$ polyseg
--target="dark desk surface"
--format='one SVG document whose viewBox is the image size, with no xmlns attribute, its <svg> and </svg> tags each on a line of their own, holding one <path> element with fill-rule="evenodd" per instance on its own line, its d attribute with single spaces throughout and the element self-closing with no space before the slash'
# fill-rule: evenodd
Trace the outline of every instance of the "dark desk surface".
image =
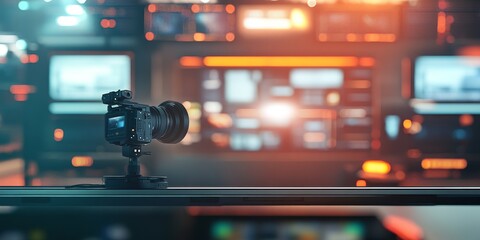
<svg viewBox="0 0 480 240">
<path fill-rule="evenodd" d="M 194 187 L 190 188 L 184 187 L 178 187 L 160 190 L 117 190 L 68 188 L 62 187 L 0 187 L 0 206 L 213 206 L 268 205 L 480 205 L 480 187 L 363 187 L 359 188 L 353 187 L 339 187 L 333 188 L 325 187 L 317 188 L 305 187 L 289 188 L 255 187 L 218 188 Z"/>
</svg>

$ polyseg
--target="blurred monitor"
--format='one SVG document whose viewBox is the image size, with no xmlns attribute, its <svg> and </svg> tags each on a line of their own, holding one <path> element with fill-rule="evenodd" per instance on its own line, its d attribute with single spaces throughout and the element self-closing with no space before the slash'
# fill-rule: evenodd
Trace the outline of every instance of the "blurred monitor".
<svg viewBox="0 0 480 240">
<path fill-rule="evenodd" d="M 350 8 L 328 8 L 319 13 L 316 18 L 316 32 L 319 41 L 326 42 L 332 41 L 337 42 L 392 42 L 396 41 L 399 30 L 400 21 L 399 18 L 398 9 L 394 8 L 377 9 L 369 8 L 360 8 L 356 9 Z"/>
<path fill-rule="evenodd" d="M 200 33 L 209 34 L 226 34 L 232 31 L 231 27 L 229 24 L 229 15 L 221 12 L 207 12 L 195 14 L 195 18 L 196 32 Z"/>
<path fill-rule="evenodd" d="M 185 31 L 184 26 L 187 20 L 185 15 L 179 12 L 157 12 L 152 14 L 152 26 L 151 30 L 154 34 L 160 38 L 169 39 L 174 39 L 176 35 L 183 34 Z"/>
<path fill-rule="evenodd" d="M 414 99 L 411 100 L 411 104 L 415 112 L 419 114 L 448 114 L 452 115 L 471 114 L 480 114 L 480 57 L 466 56 L 422 56 L 417 58 L 415 65 L 414 81 L 413 85 L 414 91 Z"/>
<path fill-rule="evenodd" d="M 54 101 L 100 101 L 102 94 L 111 91 L 121 89 L 130 89 L 131 83 L 131 58 L 127 55 L 53 55 L 50 60 L 49 95 Z"/>
<path fill-rule="evenodd" d="M 233 41 L 234 37 L 234 28 L 235 22 L 234 9 L 233 5 L 201 4 L 150 4 L 145 14 L 145 31 L 151 36 L 151 40 L 178 41 Z"/>
<path fill-rule="evenodd" d="M 480 102 L 480 57 L 454 56 L 423 56 L 418 58 L 415 64 L 415 74 L 414 78 L 415 98 L 420 99 L 430 100 L 438 102 Z"/>
<path fill-rule="evenodd" d="M 104 114 L 107 106 L 101 103 L 101 97 L 104 93 L 121 89 L 131 89 L 132 79 L 132 66 L 131 57 L 127 54 L 115 54 L 63 54 L 53 55 L 50 60 L 49 87 L 49 97 L 53 100 L 49 105 L 49 111 L 53 114 Z"/>
<path fill-rule="evenodd" d="M 200 149 L 214 149 L 219 151 L 246 152 L 266 151 L 283 152 L 329 151 L 334 152 L 349 150 L 366 152 L 371 151 L 372 131 L 376 111 L 372 104 L 372 69 L 368 67 L 354 66 L 329 66 L 321 67 L 283 66 L 274 69 L 262 66 L 254 67 L 234 67 L 187 69 L 178 84 L 188 79 L 197 78 L 188 99 L 191 113 L 191 128 L 185 144 L 192 144 Z M 256 60 L 284 62 L 274 57 L 253 57 L 243 56 L 238 59 L 248 62 Z M 298 57 L 296 62 L 308 59 Z M 340 57 L 334 59 L 345 60 Z M 330 57 L 327 64 L 331 64 Z"/>
</svg>

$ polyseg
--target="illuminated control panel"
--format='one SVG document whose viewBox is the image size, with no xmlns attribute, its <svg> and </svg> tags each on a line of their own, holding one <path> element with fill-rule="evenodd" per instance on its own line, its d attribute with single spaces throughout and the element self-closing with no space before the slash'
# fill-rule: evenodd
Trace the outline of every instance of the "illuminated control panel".
<svg viewBox="0 0 480 240">
<path fill-rule="evenodd" d="M 145 17 L 145 36 L 147 40 L 188 41 L 233 41 L 235 38 L 234 30 L 235 26 L 235 6 L 231 4 L 226 5 L 210 4 L 149 4 L 146 10 Z"/>
<path fill-rule="evenodd" d="M 346 150 L 371 150 L 372 140 L 373 119 L 376 113 L 373 106 L 372 81 L 374 59 L 369 57 L 335 56 L 304 57 L 298 56 L 209 56 L 201 58 L 188 56 L 180 59 L 180 64 L 184 67 L 182 79 L 179 84 L 197 85 L 191 89 L 197 89 L 196 98 L 189 99 L 187 106 L 190 110 L 192 127 L 185 143 L 211 147 L 232 151 L 293 151 L 318 150 L 323 151 Z M 190 79 L 195 76 L 199 76 L 194 82 Z M 192 67 L 196 63 L 200 63 L 197 67 Z"/>
</svg>

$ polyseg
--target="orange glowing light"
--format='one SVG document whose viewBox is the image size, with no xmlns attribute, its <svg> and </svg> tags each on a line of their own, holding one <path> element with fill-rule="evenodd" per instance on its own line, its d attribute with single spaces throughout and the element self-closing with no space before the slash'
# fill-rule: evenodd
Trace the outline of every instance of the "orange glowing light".
<svg viewBox="0 0 480 240">
<path fill-rule="evenodd" d="M 109 27 L 111 28 L 115 28 L 116 26 L 116 20 L 112 19 L 110 20 L 109 21 Z"/>
<path fill-rule="evenodd" d="M 236 116 L 240 118 L 253 118 L 258 117 L 258 110 L 256 109 L 237 109 L 235 113 Z"/>
<path fill-rule="evenodd" d="M 184 67 L 199 67 L 203 66 L 202 58 L 198 57 L 190 56 L 183 56 L 185 57 L 181 57 L 179 61 L 180 65 Z"/>
<path fill-rule="evenodd" d="M 480 46 L 467 46 L 469 47 L 464 47 L 459 50 L 459 55 L 468 56 L 480 56 Z"/>
<path fill-rule="evenodd" d="M 351 34 L 347 34 L 346 37 L 347 41 L 352 42 L 358 41 L 357 35 L 355 34 L 349 33 Z"/>
<path fill-rule="evenodd" d="M 424 239 L 424 236 L 423 231 L 420 227 L 410 220 L 402 217 L 394 216 L 390 215 L 392 216 L 388 216 L 383 219 L 383 224 L 385 228 L 394 233 L 399 237 L 399 239 L 419 240 Z"/>
<path fill-rule="evenodd" d="M 223 56 L 206 56 L 203 60 L 205 66 L 212 67 L 351 67 L 358 66 L 360 60 L 356 57 L 324 57 L 302 56 L 292 57 L 294 56 Z"/>
<path fill-rule="evenodd" d="M 319 42 L 320 41 L 327 41 L 328 39 L 328 35 L 326 34 L 322 34 L 324 33 L 318 35 Z"/>
<path fill-rule="evenodd" d="M 331 106 L 335 106 L 339 104 L 340 102 L 340 94 L 337 92 L 331 92 L 327 94 L 326 98 L 327 104 Z"/>
<path fill-rule="evenodd" d="M 0 186 L 25 186 L 25 180 L 24 182 L 25 177 L 24 175 L 20 173 L 15 173 L 17 174 L 13 174 L 5 176 L 0 176 Z"/>
<path fill-rule="evenodd" d="M 58 142 L 63 140 L 64 136 L 64 130 L 59 128 L 58 128 L 54 130 L 54 140 Z"/>
<path fill-rule="evenodd" d="M 422 160 L 421 164 L 422 168 L 426 170 L 429 169 L 458 169 L 456 170 L 466 169 L 466 168 L 468 164 L 466 159 L 456 158 L 426 158 Z"/>
<path fill-rule="evenodd" d="M 364 40 L 367 42 L 394 42 L 396 39 L 396 35 L 394 34 L 382 34 L 373 33 L 369 34 L 365 34 L 364 36 Z"/>
<path fill-rule="evenodd" d="M 367 185 L 366 181 L 362 179 L 360 179 L 356 181 L 356 186 L 359 187 L 366 187 Z"/>
<path fill-rule="evenodd" d="M 440 0 L 438 3 L 438 7 L 440 10 L 444 10 L 448 8 L 449 4 L 444 0 Z"/>
<path fill-rule="evenodd" d="M 109 28 L 110 24 L 110 22 L 106 19 L 102 19 L 100 23 L 101 27 L 104 28 Z"/>
<path fill-rule="evenodd" d="M 321 118 L 326 119 L 324 118 L 330 119 L 334 117 L 334 112 L 330 111 L 331 110 L 317 109 L 301 109 L 299 110 L 298 111 L 298 116 L 301 118 L 311 118 L 316 119 Z"/>
<path fill-rule="evenodd" d="M 154 33 L 151 32 L 147 32 L 145 35 L 146 40 L 150 41 L 154 40 L 155 36 Z"/>
<path fill-rule="evenodd" d="M 412 124 L 410 128 L 406 129 L 407 131 L 408 129 L 407 133 L 412 134 L 418 134 L 420 131 L 421 133 L 422 127 L 421 123 L 414 121 L 412 121 Z"/>
<path fill-rule="evenodd" d="M 444 12 L 439 12 L 437 16 L 437 32 L 440 34 L 444 34 L 446 31 L 446 21 L 447 23 L 446 13 Z"/>
<path fill-rule="evenodd" d="M 235 6 L 231 4 L 227 4 L 225 8 L 225 11 L 230 14 L 233 14 L 235 11 Z"/>
<path fill-rule="evenodd" d="M 29 94 L 35 92 L 35 87 L 30 85 L 13 85 L 11 86 L 10 87 L 10 92 L 15 95 L 24 95 Z"/>
<path fill-rule="evenodd" d="M 27 100 L 28 99 L 28 95 L 24 94 L 16 94 L 18 95 L 14 95 L 15 102 L 16 101 L 23 102 Z"/>
<path fill-rule="evenodd" d="M 367 89 L 371 87 L 371 81 L 367 80 L 350 80 L 352 81 L 347 81 L 345 84 L 346 87 L 349 88 L 363 89 Z"/>
<path fill-rule="evenodd" d="M 460 125 L 465 127 L 466 126 L 471 126 L 473 124 L 474 120 L 473 116 L 469 114 L 464 114 L 459 117 L 459 119 Z"/>
<path fill-rule="evenodd" d="M 32 63 L 37 63 L 39 60 L 39 56 L 36 54 L 30 54 L 28 58 L 29 58 L 29 62 Z"/>
<path fill-rule="evenodd" d="M 375 65 L 375 59 L 370 57 L 363 57 L 359 59 L 359 62 L 360 66 L 367 67 L 371 67 Z"/>
<path fill-rule="evenodd" d="M 409 129 L 411 128 L 413 124 L 411 120 L 409 119 L 405 119 L 403 122 L 403 126 L 405 129 Z"/>
<path fill-rule="evenodd" d="M 115 28 L 116 26 L 116 20 L 112 19 L 102 19 L 100 23 L 100 24 L 102 27 L 103 28 Z"/>
<path fill-rule="evenodd" d="M 92 166 L 94 161 L 92 157 L 88 156 L 74 156 L 71 161 L 72 166 L 77 167 L 88 167 Z"/>
<path fill-rule="evenodd" d="M 365 173 L 382 174 L 388 174 L 391 170 L 391 166 L 389 163 L 382 160 L 366 160 L 362 165 L 362 169 Z"/>
<path fill-rule="evenodd" d="M 303 138 L 304 142 L 309 143 L 314 143 L 323 142 L 326 140 L 326 136 L 325 133 L 319 132 L 306 132 L 308 133 L 304 133 Z"/>
<path fill-rule="evenodd" d="M 194 33 L 193 37 L 194 41 L 205 41 L 206 37 L 207 36 L 203 33 Z"/>
<path fill-rule="evenodd" d="M 149 4 L 147 8 L 148 12 L 153 13 L 157 11 L 157 6 L 154 4 Z"/>
<path fill-rule="evenodd" d="M 230 42 L 234 41 L 235 39 L 235 34 L 230 32 L 225 35 L 225 39 Z"/>
<path fill-rule="evenodd" d="M 211 135 L 211 140 L 216 146 L 221 147 L 227 147 L 229 144 L 229 135 L 221 133 L 215 133 Z"/>
<path fill-rule="evenodd" d="M 193 4 L 191 7 L 191 11 L 194 13 L 198 13 L 200 10 L 200 6 L 197 4 Z"/>
<path fill-rule="evenodd" d="M 291 10 L 290 17 L 291 26 L 297 29 L 304 29 L 308 28 L 308 20 L 305 14 L 301 9 L 295 8 Z"/>
<path fill-rule="evenodd" d="M 233 125 L 233 121 L 230 115 L 228 114 L 222 113 L 218 113 L 220 114 L 212 114 L 208 116 L 207 121 L 212 125 L 217 128 L 229 128 Z"/>
</svg>

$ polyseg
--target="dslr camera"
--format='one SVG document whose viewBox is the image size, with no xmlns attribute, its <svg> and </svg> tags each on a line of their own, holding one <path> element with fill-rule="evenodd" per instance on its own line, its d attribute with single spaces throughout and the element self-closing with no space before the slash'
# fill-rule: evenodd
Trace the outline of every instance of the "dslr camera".
<svg viewBox="0 0 480 240">
<path fill-rule="evenodd" d="M 105 115 L 105 138 L 109 143 L 122 146 L 128 145 L 137 146 L 149 144 L 154 138 L 163 143 L 177 143 L 181 141 L 187 133 L 189 124 L 188 113 L 182 104 L 174 101 L 166 101 L 157 106 L 152 106 L 141 104 L 131 101 L 132 97 L 132 92 L 128 90 L 119 90 L 111 92 L 102 95 L 102 102 L 108 105 L 108 111 Z"/>
<path fill-rule="evenodd" d="M 142 146 L 150 143 L 154 138 L 163 143 L 177 143 L 181 141 L 187 133 L 189 125 L 189 119 L 187 111 L 181 103 L 170 101 L 166 101 L 157 106 L 152 106 L 141 104 L 131 101 L 132 97 L 132 92 L 128 90 L 119 90 L 111 92 L 102 95 L 102 102 L 108 105 L 108 110 L 105 116 L 105 138 L 109 143 L 122 146 L 122 155 L 129 158 L 127 173 L 125 176 L 105 176 L 104 179 L 106 189 L 162 189 L 167 188 L 168 184 L 164 176 L 145 177 L 140 175 L 140 166 L 137 159 L 143 155 Z"/>
</svg>

